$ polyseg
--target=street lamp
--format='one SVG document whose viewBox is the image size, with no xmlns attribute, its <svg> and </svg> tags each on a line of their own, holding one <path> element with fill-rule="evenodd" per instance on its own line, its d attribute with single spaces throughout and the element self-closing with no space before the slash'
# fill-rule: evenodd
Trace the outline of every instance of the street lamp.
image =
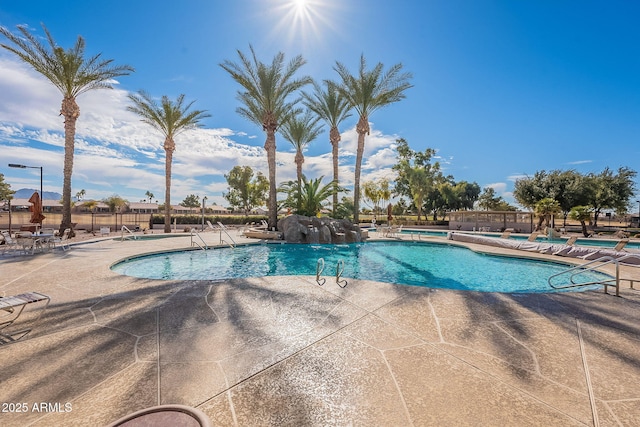
<svg viewBox="0 0 640 427">
<path fill-rule="evenodd" d="M 207 200 L 207 196 L 204 196 L 202 200 L 202 230 L 204 233 L 204 228 L 205 218 L 204 220 L 205 212 L 205 201 Z"/>
<path fill-rule="evenodd" d="M 26 168 L 31 168 L 40 169 L 40 196 L 41 202 L 43 199 L 43 167 L 41 166 L 30 166 L 19 164 L 8 164 L 9 167 L 14 168 L 19 168 L 23 169 Z"/>
</svg>

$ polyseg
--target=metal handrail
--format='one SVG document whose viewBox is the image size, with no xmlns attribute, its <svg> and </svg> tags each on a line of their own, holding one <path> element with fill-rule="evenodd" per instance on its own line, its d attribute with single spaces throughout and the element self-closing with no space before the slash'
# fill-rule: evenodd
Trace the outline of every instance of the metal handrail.
<svg viewBox="0 0 640 427">
<path fill-rule="evenodd" d="M 344 261 L 342 260 L 338 260 L 336 267 L 336 283 L 342 288 L 346 287 L 348 283 L 347 280 L 343 279 L 341 281 L 342 274 L 344 270 Z"/>
<path fill-rule="evenodd" d="M 125 237 L 125 231 L 129 233 L 134 240 L 138 238 L 137 237 L 129 228 L 124 225 L 122 225 L 121 230 L 121 241 L 124 241 Z M 128 235 L 127 237 L 129 237 Z"/>
<path fill-rule="evenodd" d="M 208 247 L 206 243 L 200 235 L 196 230 L 192 228 L 191 231 L 190 238 L 191 236 L 191 246 L 197 245 L 201 250 L 205 250 L 209 248 Z M 199 238 L 202 243 L 203 243 L 204 247 L 201 245 L 196 241 L 194 241 L 194 234 Z"/>
<path fill-rule="evenodd" d="M 616 296 L 619 296 L 619 284 L 620 280 L 619 273 L 619 263 L 620 259 L 626 259 L 627 256 L 622 257 L 617 259 L 610 256 L 604 256 L 581 265 L 573 267 L 559 273 L 551 275 L 548 279 L 548 285 L 555 289 L 565 289 L 575 287 L 587 286 L 596 284 L 603 285 L 605 293 L 608 293 L 609 282 L 615 281 L 616 292 Z M 574 280 L 575 276 L 591 271 L 595 271 L 595 270 L 611 263 L 615 263 L 615 279 L 580 283 L 576 283 Z M 552 279 L 562 275 L 572 273 L 569 279 L 572 284 L 569 285 L 558 286 L 551 283 Z"/>
<path fill-rule="evenodd" d="M 325 262 L 323 258 L 319 258 L 317 262 L 316 269 L 316 281 L 318 285 L 322 286 L 326 283 L 326 279 L 322 278 L 321 280 L 320 276 L 325 268 Z"/>
<path fill-rule="evenodd" d="M 237 244 L 227 231 L 226 227 L 220 222 L 217 222 L 220 228 L 220 243 L 225 243 L 229 244 L 230 247 L 234 248 Z M 222 239 L 222 232 L 224 232 L 230 240 L 231 242 L 232 243 L 226 242 Z"/>
</svg>

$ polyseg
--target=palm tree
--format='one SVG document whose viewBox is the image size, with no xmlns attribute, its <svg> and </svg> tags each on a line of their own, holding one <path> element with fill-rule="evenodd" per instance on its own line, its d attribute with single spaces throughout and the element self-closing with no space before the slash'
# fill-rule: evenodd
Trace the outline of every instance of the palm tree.
<svg viewBox="0 0 640 427">
<path fill-rule="evenodd" d="M 284 204 L 285 207 L 296 208 L 296 213 L 301 215 L 310 216 L 315 216 L 323 207 L 324 202 L 335 192 L 341 190 L 336 188 L 336 183 L 332 181 L 328 184 L 322 186 L 322 181 L 323 177 L 309 180 L 303 175 L 301 185 L 291 181 L 281 184 L 280 191 L 289 194 Z"/>
<path fill-rule="evenodd" d="M 128 65 L 116 66 L 112 65 L 113 60 L 102 59 L 100 54 L 85 59 L 85 40 L 79 35 L 74 47 L 65 50 L 56 44 L 46 27 L 42 24 L 49 45 L 45 46 L 39 39 L 28 31 L 26 26 L 17 26 L 22 36 L 14 35 L 5 28 L 0 26 L 0 32 L 13 43 L 16 47 L 0 44 L 4 48 L 10 51 L 45 77 L 63 94 L 63 99 L 60 113 L 64 118 L 65 140 L 63 178 L 63 213 L 60 232 L 67 228 L 71 228 L 71 179 L 73 166 L 76 126 L 76 122 L 80 114 L 80 109 L 75 99 L 82 93 L 96 89 L 112 89 L 112 78 L 129 74 L 135 70 Z"/>
<path fill-rule="evenodd" d="M 269 174 L 269 198 L 268 202 L 269 218 L 269 226 L 274 227 L 277 221 L 276 154 L 276 143 L 275 134 L 281 124 L 297 113 L 294 106 L 300 99 L 289 101 L 290 96 L 305 85 L 312 82 L 311 77 L 294 78 L 294 74 L 307 62 L 299 55 L 292 59 L 285 67 L 284 60 L 284 55 L 281 51 L 274 57 L 271 64 L 266 64 L 258 60 L 252 46 L 250 45 L 251 58 L 237 50 L 241 63 L 236 63 L 226 60 L 220 66 L 231 75 L 236 82 L 242 86 L 242 90 L 238 91 L 237 97 L 243 105 L 236 110 L 240 115 L 261 127 L 266 133 L 266 140 L 264 145 L 267 155 Z"/>
<path fill-rule="evenodd" d="M 383 64 L 379 63 L 371 70 L 367 70 L 365 56 L 361 55 L 359 72 L 357 76 L 352 75 L 344 65 L 338 62 L 334 68 L 341 78 L 341 83 L 337 88 L 340 94 L 347 99 L 351 107 L 355 109 L 359 116 L 359 120 L 356 126 L 356 130 L 358 134 L 358 140 L 355 169 L 354 192 L 354 222 L 359 223 L 360 189 L 360 183 L 361 167 L 366 135 L 370 134 L 369 118 L 372 113 L 381 108 L 405 98 L 404 91 L 412 86 L 409 82 L 412 76 L 410 73 L 402 73 L 402 64 L 397 64 L 391 67 L 387 72 L 383 74 Z"/>
<path fill-rule="evenodd" d="M 304 162 L 303 150 L 321 133 L 321 126 L 318 125 L 319 117 L 315 117 L 309 110 L 302 117 L 297 116 L 292 117 L 288 120 L 280 127 L 280 131 L 285 139 L 289 141 L 296 150 L 295 160 L 298 186 L 302 181 L 302 165 Z"/>
<path fill-rule="evenodd" d="M 314 83 L 314 90 L 313 94 L 303 93 L 304 105 L 312 111 L 325 122 L 330 127 L 329 138 L 332 148 L 333 174 L 333 179 L 335 183 L 339 183 L 339 144 L 341 137 L 339 130 L 339 126 L 342 121 L 351 116 L 350 109 L 350 105 L 347 99 L 341 96 L 333 82 L 325 81 L 326 90 L 323 90 L 318 84 Z M 333 216 L 336 216 L 338 205 L 338 193 L 333 193 Z"/>
<path fill-rule="evenodd" d="M 154 194 L 152 192 L 148 191 L 146 191 L 145 195 L 147 199 L 148 197 L 149 202 L 150 204 L 153 198 L 154 198 Z"/>
<path fill-rule="evenodd" d="M 135 104 L 127 107 L 128 110 L 137 114 L 141 117 L 141 121 L 148 124 L 163 134 L 165 138 L 163 147 L 165 151 L 165 199 L 164 204 L 166 208 L 164 212 L 165 219 L 164 232 L 170 234 L 171 216 L 170 190 L 171 186 L 171 170 L 173 153 L 175 149 L 175 137 L 182 132 L 196 128 L 201 127 L 200 120 L 211 115 L 199 110 L 189 111 L 194 101 L 184 106 L 184 94 L 179 95 L 175 103 L 166 96 L 162 96 L 160 105 L 147 93 L 139 90 L 139 95 L 129 95 L 129 99 Z"/>
</svg>

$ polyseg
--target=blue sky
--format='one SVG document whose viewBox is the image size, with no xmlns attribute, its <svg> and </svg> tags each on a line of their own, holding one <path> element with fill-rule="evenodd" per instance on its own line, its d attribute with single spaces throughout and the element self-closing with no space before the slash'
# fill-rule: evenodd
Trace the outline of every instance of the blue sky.
<svg viewBox="0 0 640 427">
<path fill-rule="evenodd" d="M 23 23 L 42 36 L 42 21 L 59 44 L 67 49 L 81 34 L 87 42 L 87 52 L 133 66 L 137 72 L 119 78 L 114 91 L 100 90 L 81 95 L 72 193 L 85 189 L 87 198 L 102 199 L 115 193 L 131 201 L 141 201 L 148 190 L 162 201 L 164 190 L 164 139 L 126 110 L 127 94 L 143 89 L 157 97 L 183 95 L 197 107 L 211 113 L 203 129 L 179 135 L 174 156 L 172 200 L 176 204 L 189 194 L 207 195 L 211 203 L 226 204 L 221 195 L 227 188 L 223 175 L 236 165 L 247 165 L 266 172 L 263 130 L 237 115 L 236 84 L 219 65 L 225 60 L 237 61 L 237 49 L 247 53 L 252 44 L 261 60 L 268 63 L 279 50 L 289 59 L 300 53 L 308 62 L 301 71 L 317 80 L 338 78 L 333 68 L 337 60 L 356 73 L 361 53 L 372 67 L 379 61 L 387 67 L 400 62 L 414 77 L 406 99 L 371 115 L 372 133 L 367 139 L 362 179 L 393 178 L 394 141 L 402 136 L 414 150 L 436 149 L 444 171 L 458 180 L 476 181 L 481 187 L 491 186 L 510 202 L 515 179 L 541 170 L 572 169 L 585 173 L 627 166 L 639 171 L 640 147 L 640 3 L 633 1 L 551 1 L 309 0 L 305 2 L 282 0 L 187 0 L 183 1 L 147 0 L 97 2 L 33 0 L 26 2 L 0 0 L 0 24 L 16 32 L 16 25 Z M 0 171 L 14 189 L 39 186 L 39 172 L 35 169 L 10 169 L 8 162 L 44 167 L 44 191 L 62 191 L 63 120 L 58 114 L 62 97 L 54 87 L 2 49 L 0 53 Z M 327 131 L 308 147 L 303 172 L 309 177 L 331 176 L 330 146 Z M 341 178 L 346 185 L 352 184 L 356 142 L 355 115 L 342 124 Z M 278 182 L 295 177 L 292 146 L 278 134 Z"/>
</svg>

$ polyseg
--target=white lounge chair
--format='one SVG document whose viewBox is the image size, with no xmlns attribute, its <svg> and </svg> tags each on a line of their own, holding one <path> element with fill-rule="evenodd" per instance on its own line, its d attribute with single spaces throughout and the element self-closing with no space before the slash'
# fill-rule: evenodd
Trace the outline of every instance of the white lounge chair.
<svg viewBox="0 0 640 427">
<path fill-rule="evenodd" d="M 527 241 L 531 242 L 535 242 L 540 233 L 538 232 L 532 232 L 528 238 L 527 237 Z"/>
<path fill-rule="evenodd" d="M 50 303 L 50 297 L 38 292 L 29 292 L 13 296 L 0 298 L 0 328 L 0 344 L 17 341 L 30 333 Z M 4 331 L 16 323 L 24 312 L 25 308 L 30 304 L 40 303 L 45 302 L 44 306 L 40 307 L 40 311 L 36 318 L 17 330 L 10 330 Z"/>
<path fill-rule="evenodd" d="M 626 239 L 622 239 L 617 243 L 613 249 L 613 250 L 617 252 L 625 250 L 624 249 L 624 248 L 629 241 L 629 240 L 627 237 Z"/>
<path fill-rule="evenodd" d="M 1 233 L 4 240 L 4 244 L 2 245 L 3 251 L 3 253 L 11 252 L 15 253 L 18 250 L 19 246 L 17 241 L 12 237 L 8 231 L 2 231 Z"/>
</svg>

